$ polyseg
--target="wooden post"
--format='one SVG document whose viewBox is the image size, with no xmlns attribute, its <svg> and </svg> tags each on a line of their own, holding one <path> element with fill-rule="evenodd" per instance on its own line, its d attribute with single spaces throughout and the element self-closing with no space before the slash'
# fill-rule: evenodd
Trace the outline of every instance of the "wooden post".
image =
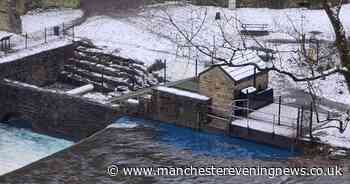
<svg viewBox="0 0 350 184">
<path fill-rule="evenodd" d="M 75 40 L 75 26 L 73 24 L 72 30 L 73 38 L 73 43 Z"/>
<path fill-rule="evenodd" d="M 299 137 L 300 135 L 300 119 L 299 121 L 300 117 L 300 108 L 298 108 L 297 121 L 297 128 L 296 132 L 297 130 L 296 136 Z"/>
<path fill-rule="evenodd" d="M 101 74 L 101 78 L 102 88 L 104 88 L 104 69 L 103 67 Z"/>
<path fill-rule="evenodd" d="M 28 47 L 28 33 L 26 33 L 25 36 L 25 49 L 29 48 Z"/>
<path fill-rule="evenodd" d="M 254 65 L 254 72 L 253 81 L 253 85 L 256 89 L 256 67 Z"/>
<path fill-rule="evenodd" d="M 273 114 L 273 134 L 272 134 L 274 138 L 275 134 L 275 120 L 276 116 L 277 115 Z"/>
<path fill-rule="evenodd" d="M 167 60 L 164 60 L 164 85 L 166 85 L 167 79 Z"/>
<path fill-rule="evenodd" d="M 45 39 L 45 43 L 47 43 L 47 29 L 45 28 L 44 30 L 45 34 L 44 35 Z"/>
<path fill-rule="evenodd" d="M 313 138 L 312 134 L 312 130 L 313 118 L 313 107 L 311 103 L 310 108 L 310 117 L 309 130 L 310 138 Z"/>
<path fill-rule="evenodd" d="M 65 24 L 63 22 L 62 27 L 62 33 L 64 39 L 65 37 Z"/>
<path fill-rule="evenodd" d="M 330 118 L 330 111 L 327 111 L 327 120 L 331 119 Z"/>
<path fill-rule="evenodd" d="M 215 51 L 216 53 L 216 45 L 215 41 L 216 43 L 215 36 L 214 34 L 213 39 L 213 49 L 211 61 L 213 66 L 214 64 L 214 58 L 216 54 Z"/>
<path fill-rule="evenodd" d="M 197 79 L 198 75 L 198 57 L 195 61 L 195 76 Z"/>
<path fill-rule="evenodd" d="M 282 98 L 283 97 L 279 96 L 279 101 L 278 114 L 278 125 L 281 125 L 281 106 Z"/>
<path fill-rule="evenodd" d="M 320 63 L 319 62 L 319 41 L 316 37 L 316 64 Z"/>
<path fill-rule="evenodd" d="M 343 121 L 340 121 L 340 131 L 343 132 L 344 130 L 344 128 Z"/>
<path fill-rule="evenodd" d="M 300 120 L 301 118 L 300 123 L 300 134 L 302 137 L 303 133 L 303 126 L 304 112 L 304 106 L 302 106 L 301 109 L 301 116 Z"/>
<path fill-rule="evenodd" d="M 197 110 L 197 119 L 196 117 L 197 121 L 198 131 L 202 130 L 201 129 L 200 118 L 199 107 Z"/>
</svg>

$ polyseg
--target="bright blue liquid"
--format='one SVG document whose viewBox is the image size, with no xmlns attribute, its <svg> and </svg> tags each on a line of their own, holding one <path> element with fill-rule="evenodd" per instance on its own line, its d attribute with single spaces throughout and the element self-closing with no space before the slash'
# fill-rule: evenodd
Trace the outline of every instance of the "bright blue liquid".
<svg viewBox="0 0 350 184">
<path fill-rule="evenodd" d="M 0 123 L 0 176 L 7 173 L 15 170 L 25 166 L 38 160 L 64 149 L 74 144 L 73 142 L 55 138 L 35 133 L 28 129 L 12 127 L 5 124 Z M 15 121 L 18 123 L 23 125 L 26 122 Z"/>
<path fill-rule="evenodd" d="M 191 150 L 194 155 L 202 155 L 235 159 L 286 159 L 297 155 L 299 153 L 294 153 L 288 150 L 270 146 L 227 136 L 219 133 L 214 133 L 198 132 L 188 128 L 184 128 L 169 124 L 127 117 L 116 120 L 116 123 L 131 124 L 136 124 L 139 126 L 149 127 L 154 129 L 157 136 L 157 141 L 174 146 L 179 149 L 187 150 Z"/>
</svg>

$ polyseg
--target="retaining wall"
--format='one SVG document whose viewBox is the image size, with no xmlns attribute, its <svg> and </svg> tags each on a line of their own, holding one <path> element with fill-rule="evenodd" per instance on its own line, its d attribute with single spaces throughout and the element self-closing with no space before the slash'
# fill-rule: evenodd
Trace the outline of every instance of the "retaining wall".
<svg viewBox="0 0 350 184">
<path fill-rule="evenodd" d="M 93 102 L 79 97 L 71 96 L 51 90 L 46 90 L 33 86 L 21 83 L 8 81 L 3 81 L 0 85 L 0 117 L 1 119 L 11 114 L 15 114 L 20 117 L 11 117 L 14 118 L 19 118 L 31 121 L 33 129 L 36 132 L 58 137 L 62 137 L 74 140 L 78 140 L 85 138 L 98 131 L 104 128 L 111 123 L 113 119 L 123 115 L 120 108 L 105 105 Z"/>
<path fill-rule="evenodd" d="M 43 86 L 48 84 L 53 83 L 58 79 L 60 73 L 63 68 L 63 63 L 74 55 L 74 44 L 67 42 L 67 44 L 62 44 L 62 46 L 54 47 L 50 50 L 34 52 L 31 55 L 30 53 L 25 56 L 21 57 L 17 57 L 16 54 L 26 55 L 26 53 L 32 51 L 25 50 L 20 53 L 13 53 L 7 57 L 0 58 L 0 79 L 6 78 L 31 84 L 39 86 Z"/>
</svg>

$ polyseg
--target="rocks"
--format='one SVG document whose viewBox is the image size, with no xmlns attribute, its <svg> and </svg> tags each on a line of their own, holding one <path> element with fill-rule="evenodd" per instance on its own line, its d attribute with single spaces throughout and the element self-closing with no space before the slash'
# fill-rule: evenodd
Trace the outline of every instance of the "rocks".
<svg viewBox="0 0 350 184">
<path fill-rule="evenodd" d="M 333 160 L 336 160 L 343 159 L 349 156 L 349 152 L 347 150 L 339 149 L 336 150 L 332 148 L 330 148 L 329 151 L 329 158 Z"/>
</svg>

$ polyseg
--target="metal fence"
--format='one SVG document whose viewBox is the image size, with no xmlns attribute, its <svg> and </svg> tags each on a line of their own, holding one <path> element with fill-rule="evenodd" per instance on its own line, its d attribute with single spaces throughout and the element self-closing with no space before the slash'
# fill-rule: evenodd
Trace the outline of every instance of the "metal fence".
<svg viewBox="0 0 350 184">
<path fill-rule="evenodd" d="M 247 127 L 253 128 L 254 126 L 259 127 L 263 127 L 272 132 L 270 133 L 276 132 L 277 128 L 281 129 L 285 128 L 291 130 L 293 136 L 298 137 L 312 136 L 312 132 L 316 130 L 326 122 L 333 118 L 339 118 L 339 115 L 329 112 L 324 111 L 320 112 L 316 112 L 313 105 L 307 106 L 300 106 L 296 105 L 284 104 L 281 102 L 283 101 L 281 97 L 276 97 L 272 102 L 269 98 L 269 105 L 263 107 L 258 109 L 251 108 L 249 99 L 244 99 L 234 100 L 231 106 L 223 107 L 216 107 L 210 106 L 210 111 L 214 116 L 223 117 L 229 121 L 241 120 L 241 122 L 245 121 Z M 263 99 L 253 99 L 255 100 L 259 100 L 263 101 Z M 240 105 L 238 107 L 237 103 L 238 101 Z M 258 102 L 252 102 L 253 104 Z"/>
<path fill-rule="evenodd" d="M 9 48 L 1 52 L 0 53 L 0 57 L 2 56 L 3 57 L 8 55 L 9 54 L 15 53 L 24 50 L 39 47 L 44 45 L 62 40 L 74 40 L 75 38 L 75 27 L 73 23 L 69 24 L 63 24 L 55 26 L 44 28 L 43 30 L 35 31 L 37 32 L 24 33 L 17 35 L 12 35 L 11 40 Z"/>
</svg>

